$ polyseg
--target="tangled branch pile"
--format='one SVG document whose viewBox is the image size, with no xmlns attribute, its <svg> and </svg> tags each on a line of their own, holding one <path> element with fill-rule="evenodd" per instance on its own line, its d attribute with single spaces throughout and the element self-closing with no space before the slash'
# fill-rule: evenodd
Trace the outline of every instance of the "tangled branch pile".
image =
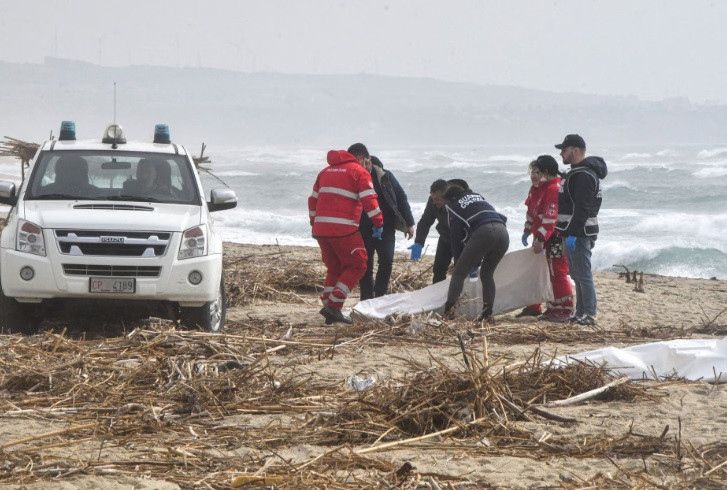
<svg viewBox="0 0 727 490">
<path fill-rule="evenodd" d="M 363 456 L 354 446 L 377 441 L 392 441 L 454 427 L 463 437 L 490 438 L 491 446 L 480 449 L 487 452 L 531 453 L 537 437 L 515 423 L 526 418 L 527 406 L 534 400 L 567 395 L 605 380 L 605 373 L 583 365 L 568 372 L 535 366 L 541 361 L 534 356 L 529 364 L 500 376 L 500 370 L 479 365 L 463 370 L 410 363 L 413 374 L 405 379 L 394 379 L 361 393 L 336 385 L 312 383 L 309 376 L 296 375 L 295 362 L 307 362 L 308 356 L 274 359 L 268 354 L 283 345 L 308 352 L 312 346 L 303 342 L 255 341 L 256 337 L 178 331 L 161 324 L 152 329 L 136 329 L 118 339 L 76 340 L 54 333 L 22 338 L 2 336 L 4 355 L 0 360 L 0 392 L 4 393 L 2 408 L 5 417 L 44 417 L 65 422 L 61 431 L 2 443 L 0 481 L 7 482 L 79 473 L 97 474 L 134 472 L 174 481 L 193 488 L 203 482 L 214 487 L 227 486 L 240 472 L 241 460 L 246 467 L 266 468 L 265 477 L 286 487 L 312 480 L 320 486 L 342 481 L 336 476 L 342 470 L 360 472 L 358 477 L 371 483 L 383 478 L 397 479 L 396 466 Z M 312 463 L 296 467 L 282 461 L 272 464 L 261 459 L 263 453 L 297 445 L 332 449 Z M 582 445 L 566 438 L 552 446 L 537 445 L 543 456 L 584 452 Z M 266 414 L 270 422 L 255 426 L 242 426 L 235 419 L 245 413 Z M 628 399 L 647 396 L 644 389 L 628 385 L 612 395 Z M 589 451 L 619 452 L 615 442 L 595 439 Z M 89 454 L 70 461 L 58 452 L 64 446 L 75 446 L 75 454 Z"/>
<path fill-rule="evenodd" d="M 305 302 L 294 293 L 301 292 L 314 292 L 322 290 L 323 272 L 320 264 L 312 261 L 292 260 L 282 251 L 262 254 L 251 254 L 240 257 L 226 257 L 224 261 L 225 281 L 227 285 L 227 297 L 229 306 L 240 306 L 253 303 L 257 300 L 276 300 L 288 302 Z M 265 260 L 259 260 L 264 256 Z"/>
<path fill-rule="evenodd" d="M 0 141 L 0 156 L 11 156 L 20 159 L 23 164 L 27 166 L 28 162 L 32 159 L 39 147 L 39 144 L 24 141 L 6 136 L 4 141 Z"/>
<path fill-rule="evenodd" d="M 600 386 L 609 379 L 602 369 L 583 364 L 557 369 L 545 363 L 537 351 L 523 364 L 503 367 L 500 359 L 481 358 L 462 347 L 463 365 L 452 367 L 433 360 L 429 365 L 407 359 L 407 376 L 381 380 L 365 391 L 355 391 L 340 382 L 317 382 L 301 367 L 325 353 L 333 354 L 335 341 L 281 340 L 283 327 L 270 324 L 232 324 L 226 336 L 174 330 L 169 323 L 161 323 L 114 338 L 86 340 L 48 332 L 34 337 L 0 336 L 0 392 L 3 417 L 31 417 L 51 421 L 58 429 L 0 443 L 0 483 L 28 482 L 75 475 L 133 475 L 172 481 L 185 488 L 260 485 L 354 488 L 386 484 L 415 489 L 423 477 L 410 467 L 369 455 L 391 445 L 434 448 L 442 444 L 482 455 L 503 454 L 531 458 L 661 455 L 672 464 L 677 447 L 664 434 L 651 436 L 628 433 L 616 438 L 597 433 L 586 439 L 564 435 L 545 437 L 522 422 L 542 417 L 568 425 L 577 421 L 545 411 L 542 404 Z M 659 396 L 640 384 L 623 384 L 604 395 L 600 400 L 657 400 Z M 473 485 L 466 477 L 438 477 L 453 485 Z M 377 338 L 363 331 L 356 349 Z M 707 479 L 712 483 L 727 475 L 716 469 Z M 456 436 L 444 444 L 431 437 L 438 434 Z"/>
<path fill-rule="evenodd" d="M 294 259 L 285 250 L 276 252 L 256 253 L 239 256 L 225 257 L 224 266 L 229 306 L 241 306 L 253 303 L 258 300 L 268 300 L 290 302 L 306 302 L 297 294 L 304 293 L 321 293 L 326 270 L 321 260 Z M 394 266 L 391 283 L 391 292 L 400 292 L 416 290 L 429 285 L 431 268 L 422 268 L 410 262 L 397 261 Z"/>
<path fill-rule="evenodd" d="M 394 379 L 365 391 L 355 402 L 341 408 L 328 427 L 317 428 L 317 441 L 307 440 L 318 444 L 366 443 L 419 436 L 458 427 L 467 433 L 501 439 L 499 444 L 512 445 L 529 436 L 513 422 L 532 419 L 528 412 L 536 416 L 548 418 L 550 414 L 536 406 L 550 401 L 562 399 L 600 387 L 609 381 L 609 376 L 603 368 L 580 364 L 557 368 L 545 362 L 537 352 L 527 361 L 513 370 L 505 369 L 499 363 L 493 366 L 481 362 L 472 354 L 465 354 L 466 370 L 455 370 L 438 362 L 432 367 L 409 360 L 411 374 L 404 379 Z M 657 399 L 642 386 L 626 383 L 611 390 L 601 399 L 633 401 L 637 399 Z M 555 416 L 553 418 L 562 422 L 576 422 Z M 344 433 L 339 430 L 341 426 L 348 428 Z"/>
</svg>

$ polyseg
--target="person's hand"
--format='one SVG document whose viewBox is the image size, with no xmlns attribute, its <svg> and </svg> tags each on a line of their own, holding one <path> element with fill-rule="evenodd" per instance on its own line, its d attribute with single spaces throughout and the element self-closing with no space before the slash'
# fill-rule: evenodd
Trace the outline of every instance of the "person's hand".
<svg viewBox="0 0 727 490">
<path fill-rule="evenodd" d="M 574 252 L 576 247 L 576 237 L 574 236 L 567 236 L 564 241 L 564 243 L 566 250 L 570 252 Z"/>
<path fill-rule="evenodd" d="M 410 257 L 412 261 L 416 261 L 420 260 L 422 252 L 422 245 L 418 243 L 413 244 L 406 248 L 410 250 L 411 250 L 411 255 Z"/>
<path fill-rule="evenodd" d="M 523 246 L 528 246 L 528 238 L 530 233 L 528 232 L 524 232 L 521 239 Z"/>
<path fill-rule="evenodd" d="M 373 226 L 372 229 L 372 234 L 373 238 L 380 240 L 382 239 L 382 236 L 384 229 L 383 227 L 379 227 Z"/>
<path fill-rule="evenodd" d="M 410 226 L 404 234 L 405 234 L 405 237 L 407 240 L 413 237 L 414 236 L 415 228 L 414 226 Z"/>
<path fill-rule="evenodd" d="M 479 268 L 477 265 L 470 270 L 468 274 L 470 278 L 477 278 L 478 274 L 478 270 Z"/>
<path fill-rule="evenodd" d="M 534 255 L 535 254 L 540 254 L 543 250 L 544 242 L 540 240 L 534 238 L 533 242 L 533 246 L 532 246 Z"/>
</svg>

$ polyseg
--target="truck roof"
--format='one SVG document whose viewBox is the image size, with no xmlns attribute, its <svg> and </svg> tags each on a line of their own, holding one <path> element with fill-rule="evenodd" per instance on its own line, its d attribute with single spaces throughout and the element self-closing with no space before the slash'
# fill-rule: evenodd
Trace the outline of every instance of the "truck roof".
<svg viewBox="0 0 727 490">
<path fill-rule="evenodd" d="M 169 154 L 176 154 L 187 155 L 186 149 L 182 145 L 174 144 L 167 144 L 133 141 L 116 145 L 116 148 L 112 148 L 112 143 L 104 143 L 100 140 L 50 140 L 43 143 L 42 150 L 46 151 L 52 150 L 56 151 L 71 150 L 77 151 L 82 150 L 103 150 L 123 152 L 129 151 L 136 152 L 143 152 Z"/>
</svg>

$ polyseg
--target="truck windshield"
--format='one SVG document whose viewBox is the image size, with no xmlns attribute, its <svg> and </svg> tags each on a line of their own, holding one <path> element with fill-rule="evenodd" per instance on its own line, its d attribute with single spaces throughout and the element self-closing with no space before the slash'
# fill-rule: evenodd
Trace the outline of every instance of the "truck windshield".
<svg viewBox="0 0 727 490">
<path fill-rule="evenodd" d="M 192 204 L 200 204 L 197 186 L 188 160 L 185 156 L 154 153 L 106 151 L 51 151 L 42 153 L 33 168 L 25 196 L 26 200 L 118 200 Z"/>
</svg>

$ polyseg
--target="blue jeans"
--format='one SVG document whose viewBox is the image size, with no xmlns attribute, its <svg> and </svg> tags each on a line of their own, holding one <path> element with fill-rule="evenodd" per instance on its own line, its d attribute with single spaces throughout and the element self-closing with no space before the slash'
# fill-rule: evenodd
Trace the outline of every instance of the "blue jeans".
<svg viewBox="0 0 727 490">
<path fill-rule="evenodd" d="M 591 251 L 595 244 L 595 241 L 587 237 L 577 237 L 575 251 L 566 250 L 566 254 L 571 277 L 575 281 L 576 303 L 575 315 L 580 317 L 586 314 L 595 316 L 597 312 L 597 305 L 596 292 L 591 269 Z"/>
</svg>

